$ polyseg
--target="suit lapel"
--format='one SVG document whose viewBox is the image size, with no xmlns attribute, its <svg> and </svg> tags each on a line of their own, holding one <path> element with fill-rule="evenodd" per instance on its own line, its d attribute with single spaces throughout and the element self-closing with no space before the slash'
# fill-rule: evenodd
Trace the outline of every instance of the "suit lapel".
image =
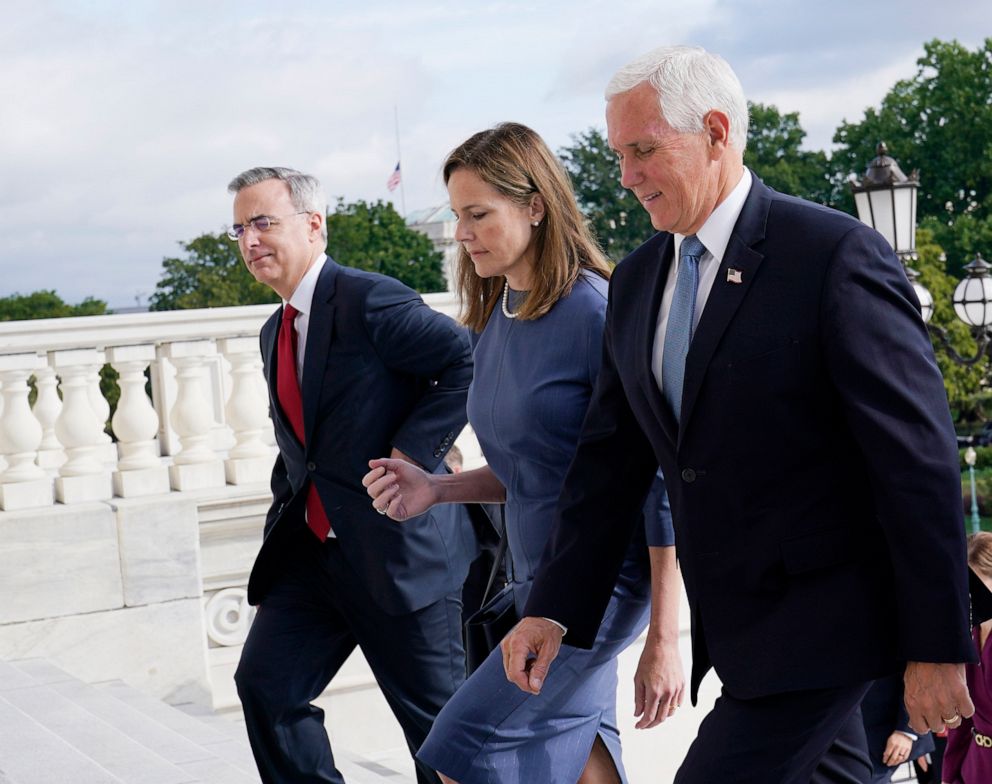
<svg viewBox="0 0 992 784">
<path fill-rule="evenodd" d="M 752 174 L 753 180 L 751 189 L 734 229 L 693 338 L 686 361 L 682 405 L 682 420 L 679 436 L 680 442 L 687 429 L 693 413 L 694 405 L 712 357 L 723 335 L 753 282 L 764 256 L 752 249 L 752 245 L 763 239 L 770 202 L 768 189 Z M 740 281 L 731 282 L 731 275 Z"/>
<path fill-rule="evenodd" d="M 307 445 L 311 442 L 311 437 L 317 416 L 330 343 L 333 336 L 335 306 L 333 300 L 336 286 L 337 266 L 328 256 L 321 271 L 315 289 L 308 321 L 308 333 L 305 351 L 301 393 L 303 402 L 304 430 Z"/>
<path fill-rule="evenodd" d="M 658 255 L 657 260 L 651 260 L 644 266 L 649 270 L 654 271 L 654 276 L 645 280 L 645 290 L 649 292 L 644 317 L 638 320 L 639 328 L 637 342 L 644 361 L 638 365 L 647 370 L 641 374 L 641 383 L 652 409 L 664 432 L 671 442 L 675 444 L 678 428 L 671 411 L 663 397 L 652 370 L 655 338 L 658 315 L 665 286 L 672 262 L 674 242 L 671 235 L 667 234 L 654 250 Z"/>
<path fill-rule="evenodd" d="M 282 428 L 289 433 L 293 433 L 293 425 L 286 416 L 279 401 L 277 381 L 278 375 L 278 341 L 280 329 L 282 322 L 283 309 L 281 306 L 273 316 L 274 321 L 265 345 L 265 365 L 268 370 L 267 381 L 274 416 L 278 417 Z"/>
</svg>

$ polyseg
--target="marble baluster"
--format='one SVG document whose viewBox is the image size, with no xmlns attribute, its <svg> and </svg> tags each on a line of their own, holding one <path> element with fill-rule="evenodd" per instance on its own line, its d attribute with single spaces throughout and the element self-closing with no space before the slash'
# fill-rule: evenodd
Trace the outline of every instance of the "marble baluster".
<svg viewBox="0 0 992 784">
<path fill-rule="evenodd" d="M 61 378 L 63 405 L 55 424 L 56 435 L 65 448 L 67 460 L 59 469 L 59 476 L 56 480 L 56 498 L 65 504 L 108 499 L 113 495 L 111 472 L 103 462 L 101 452 L 105 443 L 104 422 L 94 410 L 90 400 L 90 390 L 94 370 L 103 364 L 103 354 L 93 349 L 69 349 L 49 352 L 49 362 Z"/>
<path fill-rule="evenodd" d="M 42 440 L 39 448 L 37 462 L 43 469 L 56 469 L 66 461 L 66 454 L 55 433 L 55 423 L 62 408 L 62 402 L 58 394 L 58 379 L 53 369 L 49 366 L 43 366 L 34 371 L 37 396 L 33 410 L 34 415 L 42 427 Z"/>
<path fill-rule="evenodd" d="M 167 493 L 171 490 L 168 469 L 159 456 L 158 444 L 155 438 L 159 425 L 159 418 L 145 390 L 145 371 L 155 356 L 155 346 L 151 344 L 111 347 L 107 352 L 108 359 L 119 375 L 120 397 L 112 422 L 113 431 L 118 440 L 117 446 L 119 454 L 117 470 L 113 475 L 114 493 L 121 497 L 134 497 Z"/>
<path fill-rule="evenodd" d="M 224 464 L 228 483 L 237 485 L 269 481 L 275 456 L 275 448 L 265 443 L 264 438 L 269 427 L 267 394 L 264 383 L 258 383 L 262 375 L 262 364 L 256 337 L 239 337 L 219 340 L 218 347 L 231 364 L 231 392 L 225 406 L 226 419 L 233 432 L 236 442 Z"/>
<path fill-rule="evenodd" d="M 214 425 L 211 401 L 205 388 L 205 358 L 216 355 L 216 344 L 210 340 L 170 342 L 165 348 L 164 354 L 176 368 L 177 396 L 170 413 L 171 425 L 178 435 L 181 447 L 170 468 L 171 487 L 176 490 L 188 490 L 224 486 L 226 482 L 223 462 L 210 445 L 211 431 Z"/>
<path fill-rule="evenodd" d="M 44 361 L 35 353 L 0 356 L 0 378 L 2 382 L 3 407 L 0 416 L 0 450 L 5 458 L 6 468 L 0 476 L 0 509 L 9 510 L 52 505 L 53 501 L 53 483 L 36 461 L 43 434 L 42 427 L 31 411 L 29 400 L 30 389 L 27 382 L 32 374 Z"/>
</svg>

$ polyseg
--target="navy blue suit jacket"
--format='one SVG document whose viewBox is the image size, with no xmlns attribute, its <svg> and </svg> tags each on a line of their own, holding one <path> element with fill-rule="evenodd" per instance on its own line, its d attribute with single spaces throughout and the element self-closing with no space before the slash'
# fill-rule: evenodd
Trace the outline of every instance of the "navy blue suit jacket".
<svg viewBox="0 0 992 784">
<path fill-rule="evenodd" d="M 305 447 L 301 445 L 276 399 L 277 338 L 283 309 L 276 310 L 261 329 L 261 348 L 279 454 L 272 473 L 273 504 L 267 516 L 263 543 L 248 583 L 249 602 L 258 604 L 277 569 L 285 568 L 283 539 L 292 527 L 303 525 L 303 508 L 309 483 L 314 482 L 343 553 L 379 605 L 390 613 L 413 612 L 460 588 L 478 547 L 464 506 L 440 505 L 427 514 L 400 524 L 376 513 L 361 482 L 371 458 L 387 456 L 394 446 L 430 471 L 444 471 L 443 458 L 466 422 L 465 403 L 473 369 L 467 331 L 426 305 L 415 291 L 389 277 L 341 266 L 328 258 L 319 276 L 310 315 L 301 391 L 304 411 Z"/>
<path fill-rule="evenodd" d="M 854 685 L 894 671 L 906 660 L 962 662 L 974 657 L 969 631 L 965 544 L 956 443 L 943 385 L 915 296 L 897 259 L 882 237 L 848 215 L 777 193 L 755 179 L 726 251 L 687 356 L 681 426 L 677 426 L 650 370 L 658 311 L 674 248 L 671 234 L 658 233 L 618 265 L 611 283 L 602 368 L 575 459 L 564 484 L 554 530 L 526 610 L 528 615 L 551 617 L 568 626 L 567 643 L 590 646 L 630 537 L 630 523 L 659 462 L 667 481 L 674 519 L 678 557 L 690 604 L 693 640 L 692 697 L 706 671 L 714 665 L 728 692 L 743 698 L 795 690 Z"/>
</svg>

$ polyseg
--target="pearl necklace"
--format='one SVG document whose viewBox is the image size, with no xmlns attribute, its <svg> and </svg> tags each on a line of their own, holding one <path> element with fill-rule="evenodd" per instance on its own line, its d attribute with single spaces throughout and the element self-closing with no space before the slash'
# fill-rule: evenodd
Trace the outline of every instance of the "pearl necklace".
<svg viewBox="0 0 992 784">
<path fill-rule="evenodd" d="M 502 312 L 505 317 L 509 319 L 517 319 L 518 313 L 510 311 L 508 306 L 509 300 L 509 285 L 507 280 L 504 285 L 504 290 L 502 296 L 502 303 L 501 301 Z"/>
</svg>

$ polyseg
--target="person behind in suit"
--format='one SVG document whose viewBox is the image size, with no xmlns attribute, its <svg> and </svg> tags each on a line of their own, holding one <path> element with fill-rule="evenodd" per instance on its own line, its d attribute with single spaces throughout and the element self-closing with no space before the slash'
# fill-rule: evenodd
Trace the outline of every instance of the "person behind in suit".
<svg viewBox="0 0 992 784">
<path fill-rule="evenodd" d="M 861 713 L 866 735 L 868 752 L 872 765 L 872 784 L 880 784 L 890 781 L 896 769 L 905 763 L 933 751 L 934 743 L 931 733 L 918 734 L 909 727 L 908 718 L 903 701 L 903 683 L 899 673 L 876 680 L 871 686 L 861 704 Z"/>
<path fill-rule="evenodd" d="M 722 694 L 700 728 L 675 779 L 676 783 L 866 781 L 870 770 L 857 709 L 871 680 L 904 669 L 909 723 L 919 732 L 955 725 L 974 710 L 964 681 L 964 662 L 973 658 L 957 447 L 945 392 L 915 295 L 894 253 L 881 235 L 848 215 L 774 192 L 743 166 L 749 109 L 738 79 L 724 60 L 695 47 L 667 47 L 638 58 L 615 74 L 606 91 L 608 140 L 619 161 L 621 183 L 637 196 L 658 232 L 619 264 L 611 281 L 602 370 L 557 509 L 554 529 L 521 623 L 502 641 L 508 677 L 522 689 L 537 693 L 563 637 L 575 646 L 591 645 L 630 538 L 630 511 L 640 502 L 659 462 L 668 481 L 680 567 L 690 604 L 693 652 L 691 697 L 712 665 L 723 683 Z"/>
<path fill-rule="evenodd" d="M 401 528 L 370 510 L 361 480 L 368 460 L 385 452 L 431 471 L 444 470 L 442 459 L 466 421 L 465 402 L 472 365 L 467 335 L 455 322 L 425 305 L 417 293 L 392 278 L 340 266 L 326 255 L 326 200 L 316 178 L 287 168 L 259 168 L 247 170 L 232 180 L 234 224 L 230 230 L 252 275 L 278 293 L 284 303 L 262 326 L 260 343 L 278 449 L 271 481 L 273 501 L 265 521 L 263 541 L 249 579 L 248 600 L 259 609 L 248 636 L 235 677 L 256 762 L 265 783 L 342 782 L 323 725 L 323 712 L 309 703 L 323 691 L 356 646 L 361 649 L 413 752 L 423 741 L 438 711 L 464 679 L 460 591 L 467 569 L 478 550 L 463 507 L 451 506 L 419 517 Z M 418 762 L 418 783 L 437 782 L 436 774 Z"/>
<path fill-rule="evenodd" d="M 574 449 L 599 367 L 609 266 L 585 224 L 563 167 L 536 132 L 517 123 L 504 123 L 471 136 L 448 156 L 442 171 L 457 221 L 455 237 L 461 244 L 458 273 L 468 327 L 473 331 L 475 369 L 468 402 L 469 418 L 489 464 L 452 476 L 433 476 L 394 459 L 374 460 L 364 480 L 373 504 L 397 520 L 454 502 L 504 500 L 514 602 L 522 609 L 549 532 L 552 511 Z M 558 660 L 557 681 L 540 699 L 523 694 L 505 681 L 500 650 L 495 649 L 444 708 L 417 756 L 450 780 L 466 784 L 595 784 L 625 781 L 616 719 L 617 655 L 641 634 L 651 615 L 647 646 L 635 676 L 635 699 L 641 727 L 653 726 L 668 717 L 682 700 L 683 674 L 677 646 L 679 589 L 667 500 L 659 476 L 656 503 L 643 509 L 647 485 L 631 515 L 638 526 L 613 585 L 605 620 L 590 651 L 570 649 Z"/>
<path fill-rule="evenodd" d="M 941 781 L 947 784 L 985 784 L 992 781 L 992 645 L 989 641 L 992 630 L 992 620 L 986 620 L 973 628 L 973 644 L 978 653 L 978 662 L 967 665 L 967 679 L 976 708 L 974 714 L 949 732 L 943 758 Z M 992 533 L 983 531 L 970 536 L 968 544 L 968 562 L 972 569 L 986 586 L 992 591 Z"/>
</svg>

